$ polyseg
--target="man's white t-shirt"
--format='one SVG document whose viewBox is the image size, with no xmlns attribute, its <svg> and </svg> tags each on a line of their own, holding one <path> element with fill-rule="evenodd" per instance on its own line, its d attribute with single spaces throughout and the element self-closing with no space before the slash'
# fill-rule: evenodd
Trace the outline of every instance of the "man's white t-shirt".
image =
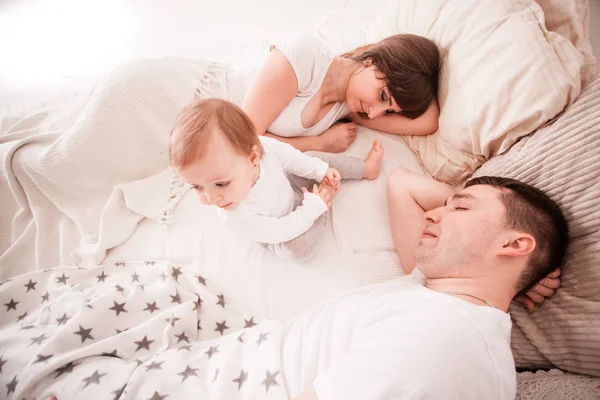
<svg viewBox="0 0 600 400">
<path fill-rule="evenodd" d="M 289 321 L 286 325 L 282 347 L 283 374 L 291 399 L 314 386 L 319 400 L 463 399 L 514 399 L 516 394 L 516 371 L 510 345 L 511 320 L 508 314 L 493 308 L 478 306 L 452 296 L 433 291 L 423 286 L 423 275 L 417 269 L 413 274 L 381 284 L 357 289 L 334 300 L 324 307 Z"/>
</svg>

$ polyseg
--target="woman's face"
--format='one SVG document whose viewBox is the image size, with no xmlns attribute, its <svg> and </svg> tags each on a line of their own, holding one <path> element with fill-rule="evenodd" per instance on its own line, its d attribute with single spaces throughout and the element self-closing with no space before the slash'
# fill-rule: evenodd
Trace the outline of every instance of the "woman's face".
<svg viewBox="0 0 600 400">
<path fill-rule="evenodd" d="M 401 108 L 397 104 L 391 95 L 381 74 L 372 63 L 369 59 L 365 63 L 361 63 L 359 70 L 350 77 L 346 89 L 346 102 L 352 113 L 359 113 L 363 117 L 373 119 L 386 114 L 397 113 L 401 112 Z"/>
</svg>

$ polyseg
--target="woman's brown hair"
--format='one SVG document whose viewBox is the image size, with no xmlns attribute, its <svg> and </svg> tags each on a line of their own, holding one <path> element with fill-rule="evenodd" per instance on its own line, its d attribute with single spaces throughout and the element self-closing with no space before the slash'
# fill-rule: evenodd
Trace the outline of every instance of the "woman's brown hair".
<svg viewBox="0 0 600 400">
<path fill-rule="evenodd" d="M 360 47 L 349 53 L 342 55 L 360 63 L 371 60 L 376 69 L 382 74 L 390 93 L 402 111 L 401 114 L 413 120 L 423 114 L 437 95 L 440 64 L 440 51 L 434 42 L 426 38 L 411 34 L 396 34 L 376 43 Z"/>
</svg>

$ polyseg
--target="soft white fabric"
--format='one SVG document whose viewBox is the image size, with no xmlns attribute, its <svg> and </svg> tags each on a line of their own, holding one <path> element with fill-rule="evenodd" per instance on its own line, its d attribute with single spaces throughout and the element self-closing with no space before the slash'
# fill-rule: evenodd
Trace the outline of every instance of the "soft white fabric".
<svg viewBox="0 0 600 400">
<path fill-rule="evenodd" d="M 233 210 L 218 209 L 218 213 L 222 221 L 234 229 L 260 243 L 275 244 L 289 241 L 299 236 L 308 230 L 319 216 L 326 212 L 328 208 L 324 201 L 317 195 L 311 192 L 305 193 L 302 204 L 294 209 L 295 202 L 293 189 L 286 175 L 287 173 L 318 181 L 322 181 L 329 165 L 318 158 L 308 156 L 290 145 L 271 138 L 262 136 L 260 139 L 264 149 L 264 153 L 259 163 L 260 167 L 260 176 L 244 200 Z"/>
<path fill-rule="evenodd" d="M 439 95 L 440 110 L 439 129 L 434 135 L 404 137 L 418 156 L 421 163 L 431 176 L 455 185 L 463 182 L 486 160 L 509 149 L 518 139 L 532 132 L 557 116 L 578 96 L 584 82 L 588 81 L 591 60 L 566 38 L 548 30 L 544 25 L 544 15 L 539 5 L 533 0 L 433 0 L 429 1 L 407 0 L 394 0 L 381 10 L 380 15 L 372 21 L 357 23 L 356 19 L 349 19 L 348 26 L 332 24 L 320 26 L 320 37 L 337 52 L 346 51 L 368 43 L 373 43 L 391 35 L 401 33 L 412 33 L 430 38 L 441 48 L 443 59 L 440 76 Z M 553 26 L 559 23 L 556 13 L 553 17 Z M 576 38 L 579 43 L 586 38 Z M 341 17 L 338 22 L 344 23 Z"/>
<path fill-rule="evenodd" d="M 352 399 L 371 400 L 404 399 L 513 399 L 516 391 L 516 375 L 510 347 L 510 317 L 505 313 L 490 307 L 480 307 L 459 299 L 423 287 L 423 275 L 417 269 L 413 274 L 377 285 L 360 288 L 338 297 L 322 308 L 287 322 L 283 335 L 282 362 L 283 374 L 292 399 L 314 384 L 319 400 Z"/>
<path fill-rule="evenodd" d="M 73 108 L 78 112 L 58 130 L 53 120 L 49 125 L 45 119 L 57 103 L 42 108 L 14 125 L 2 125 L 0 148 L 3 166 L 0 184 L 3 236 L 10 238 L 4 242 L 0 259 L 0 274 L 5 278 L 35 267 L 44 268 L 63 263 L 71 264 L 78 261 L 71 252 L 78 246 L 98 242 L 100 217 L 112 192 L 117 186 L 151 176 L 169 166 L 167 148 L 169 133 L 178 110 L 192 100 L 195 86 L 203 80 L 216 78 L 210 63 L 197 60 L 182 60 L 163 59 L 145 61 L 118 69 L 97 85 L 95 90 Z M 66 108 L 73 106 L 68 102 L 64 102 Z"/>
<path fill-rule="evenodd" d="M 269 132 L 283 137 L 316 136 L 322 133 L 341 118 L 349 114 L 349 110 L 345 102 L 337 102 L 322 119 L 310 127 L 303 127 L 301 120 L 301 115 L 306 105 L 320 89 L 326 74 L 335 56 L 331 49 L 318 38 L 308 35 L 303 35 L 287 40 L 280 40 L 273 44 L 278 49 L 286 56 L 295 72 L 298 83 L 298 90 L 297 94 L 276 118 L 268 129 Z M 268 53 L 258 58 L 251 58 L 248 62 L 240 64 L 233 64 L 227 67 L 227 90 L 230 101 L 240 105 L 248 89 L 265 61 Z"/>
</svg>

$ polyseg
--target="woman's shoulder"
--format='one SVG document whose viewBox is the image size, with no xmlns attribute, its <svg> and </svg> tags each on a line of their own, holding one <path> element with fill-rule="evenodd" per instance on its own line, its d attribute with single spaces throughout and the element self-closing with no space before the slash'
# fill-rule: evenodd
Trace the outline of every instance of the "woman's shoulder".
<svg viewBox="0 0 600 400">
<path fill-rule="evenodd" d="M 331 63 L 335 56 L 330 48 L 320 39 L 315 36 L 307 34 L 302 34 L 286 38 L 282 38 L 272 44 L 283 53 L 290 63 L 296 75 L 298 82 L 298 89 L 299 93 L 311 92 L 314 88 L 313 85 L 318 85 Z"/>
</svg>

